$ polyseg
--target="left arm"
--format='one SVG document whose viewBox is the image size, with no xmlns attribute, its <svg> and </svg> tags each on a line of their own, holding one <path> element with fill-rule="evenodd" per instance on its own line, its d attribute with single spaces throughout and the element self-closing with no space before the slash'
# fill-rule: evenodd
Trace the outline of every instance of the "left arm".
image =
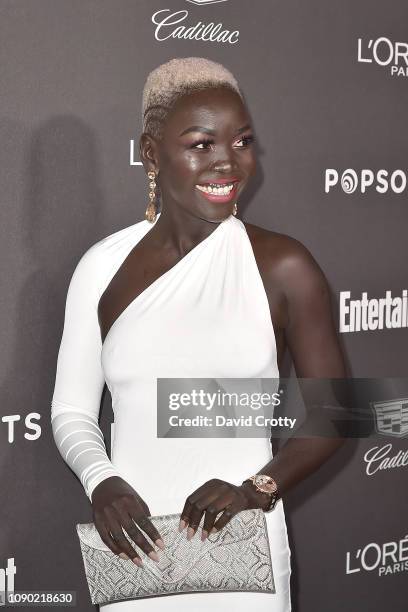
<svg viewBox="0 0 408 612">
<path fill-rule="evenodd" d="M 285 338 L 290 351 L 298 378 L 323 379 L 346 378 L 346 368 L 335 327 L 332 312 L 329 287 L 323 272 L 307 249 L 297 241 L 293 240 L 291 251 L 280 267 L 279 274 L 287 305 L 287 325 L 285 329 Z M 271 461 L 257 472 L 269 475 L 278 483 L 279 497 L 316 470 L 344 443 L 345 439 L 334 435 L 330 437 L 300 437 L 308 424 L 309 417 L 296 434 L 297 438 L 288 439 Z M 249 492 L 254 489 L 252 482 L 242 486 L 247 487 Z"/>
</svg>

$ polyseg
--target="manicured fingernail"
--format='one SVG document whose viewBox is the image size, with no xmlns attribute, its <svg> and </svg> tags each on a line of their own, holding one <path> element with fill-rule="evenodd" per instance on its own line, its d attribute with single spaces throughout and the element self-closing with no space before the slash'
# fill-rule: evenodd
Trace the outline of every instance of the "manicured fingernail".
<svg viewBox="0 0 408 612">
<path fill-rule="evenodd" d="M 183 520 L 181 518 L 179 525 L 179 529 L 178 527 L 179 532 L 182 532 L 185 527 L 187 523 Z"/>
<path fill-rule="evenodd" d="M 155 542 L 158 547 L 162 550 L 166 547 L 165 546 L 164 541 L 160 538 L 155 541 Z"/>
<path fill-rule="evenodd" d="M 119 553 L 119 557 L 123 559 L 123 560 L 127 560 L 130 558 L 124 553 Z"/>
<path fill-rule="evenodd" d="M 133 562 L 134 563 L 140 567 L 144 566 L 143 565 L 143 563 L 141 559 L 137 557 L 136 557 L 132 560 Z"/>
<path fill-rule="evenodd" d="M 208 533 L 207 531 L 203 529 L 202 532 L 201 536 L 201 540 L 204 541 L 207 537 Z"/>
<path fill-rule="evenodd" d="M 218 531 L 217 530 L 215 527 L 213 527 L 210 532 L 210 533 L 214 533 Z"/>
<path fill-rule="evenodd" d="M 159 561 L 159 557 L 156 551 L 151 551 L 148 555 L 151 559 L 157 562 Z"/>
<path fill-rule="evenodd" d="M 195 531 L 192 527 L 188 527 L 187 532 L 187 540 L 191 540 L 194 535 Z"/>
</svg>

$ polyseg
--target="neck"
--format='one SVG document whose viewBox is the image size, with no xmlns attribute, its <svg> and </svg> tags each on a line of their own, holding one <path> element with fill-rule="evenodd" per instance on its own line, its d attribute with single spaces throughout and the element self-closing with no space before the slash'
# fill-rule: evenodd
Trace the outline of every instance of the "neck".
<svg viewBox="0 0 408 612">
<path fill-rule="evenodd" d="M 157 242 L 158 247 L 173 251 L 178 255 L 182 257 L 213 232 L 224 219 L 211 220 L 205 219 L 182 209 L 174 210 L 164 207 L 163 211 L 159 214 L 154 226 L 150 232 L 152 239 L 154 238 Z"/>
</svg>

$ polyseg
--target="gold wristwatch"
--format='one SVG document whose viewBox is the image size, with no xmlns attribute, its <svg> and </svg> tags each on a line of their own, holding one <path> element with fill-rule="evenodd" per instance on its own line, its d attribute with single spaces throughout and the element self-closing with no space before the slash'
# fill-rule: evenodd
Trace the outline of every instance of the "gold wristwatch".
<svg viewBox="0 0 408 612">
<path fill-rule="evenodd" d="M 250 477 L 243 481 L 244 482 L 251 481 L 257 490 L 270 496 L 270 501 L 265 511 L 266 512 L 273 510 L 277 501 L 278 497 L 278 488 L 275 480 L 271 477 L 267 475 L 263 474 L 257 474 Z"/>
</svg>

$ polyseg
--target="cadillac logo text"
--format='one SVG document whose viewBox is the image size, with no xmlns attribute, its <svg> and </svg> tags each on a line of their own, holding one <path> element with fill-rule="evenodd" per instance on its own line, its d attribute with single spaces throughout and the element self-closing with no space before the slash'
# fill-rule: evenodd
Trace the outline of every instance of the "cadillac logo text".
<svg viewBox="0 0 408 612">
<path fill-rule="evenodd" d="M 235 30 L 231 31 L 225 28 L 222 23 L 217 23 L 211 22 L 207 24 L 200 21 L 193 25 L 184 24 L 190 13 L 186 10 L 181 10 L 172 13 L 169 9 L 163 9 L 154 13 L 152 17 L 152 21 L 155 26 L 155 37 L 157 41 L 161 42 L 171 38 L 176 39 L 193 40 L 209 42 L 236 44 L 239 39 L 239 31 Z"/>
<path fill-rule="evenodd" d="M 364 458 L 366 465 L 366 472 L 367 476 L 373 476 L 379 472 L 385 470 L 405 467 L 408 466 L 408 451 L 399 450 L 396 454 L 391 454 L 394 446 L 390 443 L 381 447 L 375 446 L 366 451 Z"/>
</svg>

